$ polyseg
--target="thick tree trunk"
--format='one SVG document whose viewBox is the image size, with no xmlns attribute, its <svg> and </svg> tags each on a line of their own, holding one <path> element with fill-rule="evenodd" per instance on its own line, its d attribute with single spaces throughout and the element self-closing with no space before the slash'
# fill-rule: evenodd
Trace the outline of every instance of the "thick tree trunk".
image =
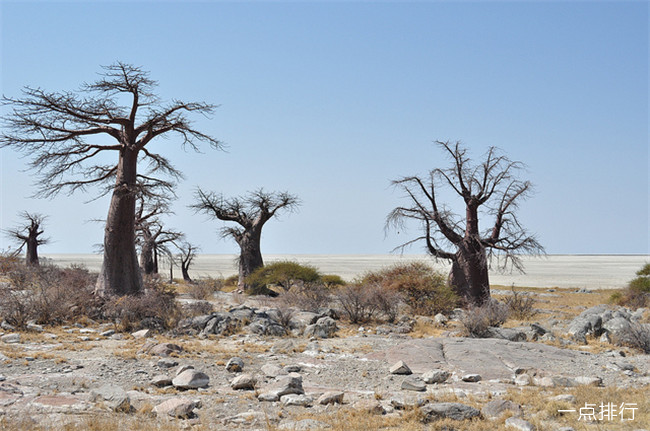
<svg viewBox="0 0 650 431">
<path fill-rule="evenodd" d="M 182 275 L 183 279 L 187 282 L 192 282 L 191 278 L 190 278 L 188 270 L 189 270 L 189 265 L 190 265 L 189 261 L 181 261 L 181 267 Z"/>
<path fill-rule="evenodd" d="M 154 257 L 155 249 L 155 244 L 151 237 L 150 237 L 145 234 L 143 238 L 140 255 L 140 266 L 142 270 L 145 275 L 149 275 L 157 273 L 156 268 L 155 255 Z"/>
<path fill-rule="evenodd" d="M 481 305 L 490 299 L 488 264 L 485 248 L 480 245 L 473 242 L 464 240 L 459 246 L 449 277 L 449 281 L 455 291 L 469 302 L 475 305 Z"/>
<path fill-rule="evenodd" d="M 39 266 L 39 261 L 37 249 L 38 245 L 38 241 L 36 237 L 33 238 L 31 234 L 26 241 L 27 248 L 26 257 L 26 265 L 31 266 Z"/>
<path fill-rule="evenodd" d="M 117 172 L 116 184 L 112 197 L 106 222 L 104 242 L 104 257 L 95 292 L 101 295 L 131 295 L 141 293 L 143 288 L 142 277 L 139 266 L 135 246 L 135 195 L 137 152 L 126 149 L 120 151 L 120 157 Z"/>
<path fill-rule="evenodd" d="M 245 230 L 238 242 L 241 250 L 239 260 L 239 274 L 238 287 L 242 289 L 247 289 L 248 287 L 245 283 L 245 278 L 258 268 L 263 267 L 263 260 L 260 247 L 261 237 L 261 225 L 260 228 L 255 227 Z"/>
</svg>

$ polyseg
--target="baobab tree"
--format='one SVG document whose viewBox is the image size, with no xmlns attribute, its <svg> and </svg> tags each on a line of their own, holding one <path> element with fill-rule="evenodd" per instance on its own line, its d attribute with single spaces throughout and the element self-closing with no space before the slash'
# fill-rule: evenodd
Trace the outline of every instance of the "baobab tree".
<svg viewBox="0 0 650 431">
<path fill-rule="evenodd" d="M 224 227 L 221 231 L 222 237 L 232 237 L 240 247 L 240 255 L 238 260 L 239 278 L 238 284 L 240 288 L 247 288 L 244 279 L 258 268 L 263 266 L 263 260 L 260 247 L 262 228 L 266 222 L 275 216 L 280 210 L 293 211 L 301 204 L 297 197 L 286 192 L 266 192 L 261 189 L 249 193 L 245 196 L 226 199 L 222 195 L 198 189 L 196 193 L 197 203 L 191 206 L 195 211 L 204 213 L 220 220 L 237 223 L 240 227 Z"/>
<path fill-rule="evenodd" d="M 459 142 L 454 143 L 435 141 L 451 159 L 451 167 L 444 169 L 438 168 L 430 171 L 426 180 L 417 176 L 406 177 L 392 182 L 395 186 L 405 192 L 409 205 L 395 208 L 387 217 L 387 226 L 402 228 L 407 220 L 414 220 L 420 223 L 422 235 L 403 244 L 398 249 L 423 240 L 429 254 L 435 258 L 450 261 L 452 265 L 448 281 L 455 291 L 471 303 L 479 305 L 490 299 L 489 278 L 488 273 L 490 258 L 494 257 L 499 269 L 504 270 L 508 267 L 523 271 L 520 254 L 543 254 L 543 248 L 533 235 L 528 234 L 517 218 L 516 211 L 519 202 L 527 197 L 531 191 L 531 182 L 519 180 L 517 174 L 524 168 L 521 162 L 513 161 L 501 154 L 497 148 L 490 147 L 480 164 L 474 165 Z M 464 217 L 458 216 L 438 201 L 439 190 L 447 186 L 462 199 L 465 209 Z M 479 231 L 479 216 L 492 218 L 490 229 Z"/>
<path fill-rule="evenodd" d="M 148 145 L 161 137 L 176 136 L 181 146 L 197 150 L 200 141 L 219 148 L 218 140 L 194 128 L 187 114 L 211 114 L 215 106 L 201 102 L 186 102 L 175 100 L 169 103 L 162 103 L 153 92 L 157 84 L 140 68 L 126 63 L 117 63 L 104 68 L 97 81 L 82 85 L 77 92 L 49 92 L 39 88 L 25 87 L 21 98 L 2 97 L 2 104 L 12 109 L 4 118 L 4 125 L 0 141 L 0 148 L 12 148 L 31 157 L 30 167 L 40 176 L 38 196 L 51 197 L 66 189 L 69 193 L 96 185 L 101 187 L 99 194 L 111 193 L 111 200 L 106 220 L 103 249 L 104 259 L 96 287 L 97 294 L 139 294 L 142 290 L 142 280 L 135 247 L 135 209 L 137 182 L 143 178 L 153 185 L 163 176 L 179 177 L 179 173 L 165 156 L 151 151 Z M 116 163 L 104 164 L 106 153 L 116 154 Z M 144 164 L 143 173 L 137 169 Z"/>
<path fill-rule="evenodd" d="M 38 213 L 21 212 L 20 217 L 28 224 L 15 228 L 6 230 L 6 234 L 15 241 L 20 244 L 14 255 L 18 255 L 26 245 L 26 264 L 29 266 L 39 266 L 38 247 L 49 242 L 49 239 L 40 237 L 44 232 L 41 228 L 46 217 Z"/>
<path fill-rule="evenodd" d="M 189 268 L 193 261 L 196 256 L 196 253 L 200 248 L 186 241 L 183 241 L 179 243 L 174 243 L 179 251 L 178 260 L 181 267 L 181 271 L 183 279 L 187 282 L 193 282 L 189 274 Z"/>
</svg>

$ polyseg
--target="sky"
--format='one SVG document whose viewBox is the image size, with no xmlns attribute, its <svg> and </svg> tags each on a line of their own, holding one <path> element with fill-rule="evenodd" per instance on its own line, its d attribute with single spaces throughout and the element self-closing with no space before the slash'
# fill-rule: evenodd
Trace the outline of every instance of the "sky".
<svg viewBox="0 0 650 431">
<path fill-rule="evenodd" d="M 82 83 L 95 81 L 102 66 L 119 61 L 143 67 L 159 84 L 156 91 L 162 100 L 205 101 L 219 106 L 210 118 L 194 117 L 196 128 L 225 142 L 225 152 L 204 147 L 201 153 L 183 150 L 173 138 L 151 142 L 151 147 L 170 158 L 185 175 L 166 225 L 181 231 L 205 253 L 238 253 L 237 244 L 218 235 L 224 223 L 189 210 L 197 187 L 234 197 L 261 187 L 269 191 L 290 191 L 302 200 L 299 210 L 268 222 L 263 231 L 262 250 L 265 254 L 384 254 L 419 234 L 417 226 L 385 232 L 385 218 L 392 208 L 409 203 L 390 181 L 450 165 L 434 141 L 462 141 L 477 162 L 490 146 L 498 147 L 510 158 L 527 164 L 521 178 L 533 182 L 535 193 L 518 208 L 521 221 L 550 254 L 649 254 L 649 178 L 648 77 L 649 3 L 644 1 L 466 2 L 425 1 L 415 2 L 209 2 L 110 2 L 1 1 L 1 89 L 4 96 L 18 97 L 25 85 L 53 91 L 76 91 Z M 21 210 L 48 215 L 44 228 L 51 241 L 40 253 L 90 253 L 103 241 L 103 224 L 91 221 L 106 217 L 109 197 L 92 201 L 94 190 L 46 199 L 34 198 L 36 176 L 26 168 L 30 158 L 7 148 L 0 150 L 0 229 L 19 226 Z M 450 208 L 463 211 L 457 196 L 442 194 Z M 6 236 L 0 238 L 1 251 L 12 245 Z M 483 217 L 481 227 L 488 228 L 492 221 Z M 418 254 L 424 250 L 416 245 L 410 251 Z"/>
</svg>

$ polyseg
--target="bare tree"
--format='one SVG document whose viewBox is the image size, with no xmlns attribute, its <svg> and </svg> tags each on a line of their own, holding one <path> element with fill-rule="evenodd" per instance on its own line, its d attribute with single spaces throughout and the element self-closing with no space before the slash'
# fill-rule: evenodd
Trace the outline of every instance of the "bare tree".
<svg viewBox="0 0 650 431">
<path fill-rule="evenodd" d="M 49 242 L 48 238 L 38 238 L 43 234 L 42 225 L 46 217 L 36 213 L 22 212 L 20 216 L 28 225 L 6 230 L 6 234 L 11 238 L 18 242 L 19 246 L 15 253 L 17 256 L 26 244 L 26 264 L 30 266 L 39 266 L 38 247 Z"/>
<path fill-rule="evenodd" d="M 216 148 L 221 144 L 214 138 L 195 129 L 186 114 L 193 113 L 206 115 L 212 113 L 215 107 L 205 103 L 189 103 L 175 100 L 167 104 L 162 103 L 152 91 L 158 84 L 149 78 L 149 74 L 138 67 L 121 62 L 105 67 L 98 80 L 91 84 L 83 84 L 77 92 L 48 92 L 38 88 L 24 87 L 22 98 L 2 97 L 2 104 L 13 108 L 3 119 L 5 124 L 0 140 L 0 148 L 9 147 L 33 157 L 30 166 L 40 177 L 39 196 L 51 197 L 64 190 L 72 192 L 96 185 L 102 186 L 100 195 L 112 193 L 105 229 L 104 244 L 104 258 L 96 289 L 99 294 L 136 294 L 142 292 L 142 282 L 135 246 L 135 204 L 138 179 L 146 179 L 151 185 L 160 181 L 160 174 L 178 178 L 180 174 L 164 156 L 149 150 L 147 144 L 162 136 L 177 136 L 181 145 L 198 151 L 198 142 L 205 142 Z M 107 152 L 117 155 L 116 163 L 100 164 Z M 138 173 L 138 166 L 145 163 L 144 172 Z"/>
<path fill-rule="evenodd" d="M 286 192 L 266 192 L 261 189 L 249 193 L 245 196 L 226 199 L 221 194 L 207 193 L 198 188 L 196 195 L 197 203 L 191 206 L 195 211 L 205 213 L 220 220 L 235 222 L 241 227 L 224 227 L 221 231 L 223 237 L 231 237 L 240 245 L 239 270 L 239 280 L 238 284 L 240 288 L 246 288 L 244 279 L 256 269 L 264 265 L 260 247 L 262 227 L 265 223 L 276 215 L 279 210 L 293 211 L 301 204 L 297 197 Z"/>
<path fill-rule="evenodd" d="M 193 282 L 189 274 L 189 269 L 193 261 L 196 256 L 196 252 L 200 249 L 198 247 L 186 241 L 184 241 L 179 244 L 175 244 L 179 251 L 178 261 L 180 262 L 182 275 L 184 280 L 188 282 Z"/>
<path fill-rule="evenodd" d="M 488 270 L 490 258 L 494 257 L 499 269 L 505 270 L 509 267 L 524 272 L 519 255 L 544 253 L 543 248 L 533 235 L 528 234 L 517 218 L 516 211 L 519 201 L 526 198 L 531 190 L 531 182 L 517 179 L 517 174 L 523 167 L 522 163 L 510 160 L 494 147 L 489 148 L 482 163 L 473 166 L 465 148 L 457 143 L 436 141 L 451 160 L 451 167 L 446 169 L 433 169 L 425 180 L 417 176 L 408 177 L 392 182 L 395 186 L 404 191 L 411 206 L 397 207 L 387 216 L 387 227 L 402 228 L 407 220 L 414 220 L 420 223 L 423 233 L 418 237 L 402 245 L 399 249 L 423 240 L 429 253 L 435 258 L 451 261 L 452 265 L 448 281 L 457 292 L 472 303 L 481 304 L 490 298 Z M 461 197 L 465 207 L 465 217 L 458 216 L 438 201 L 439 189 L 446 186 Z M 494 218 L 491 227 L 483 232 L 479 232 L 479 216 Z"/>
</svg>

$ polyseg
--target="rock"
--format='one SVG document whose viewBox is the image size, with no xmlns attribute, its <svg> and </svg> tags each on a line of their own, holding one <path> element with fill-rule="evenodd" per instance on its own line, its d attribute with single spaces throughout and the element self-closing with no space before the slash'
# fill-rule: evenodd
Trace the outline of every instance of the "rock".
<svg viewBox="0 0 650 431">
<path fill-rule="evenodd" d="M 526 374 L 521 374 L 517 376 L 516 377 L 514 381 L 515 385 L 522 386 L 526 386 L 531 384 L 532 383 L 532 379 L 530 375 Z"/>
<path fill-rule="evenodd" d="M 443 402 L 445 403 L 429 403 L 420 408 L 420 410 L 424 415 L 424 422 L 428 423 L 441 418 L 450 418 L 456 420 L 464 420 L 473 418 L 480 415 L 480 411 L 468 405 L 457 403 Z"/>
<path fill-rule="evenodd" d="M 244 367 L 244 363 L 242 359 L 238 357 L 233 357 L 227 362 L 226 366 L 226 370 L 230 372 L 240 372 L 242 371 Z"/>
<path fill-rule="evenodd" d="M 290 374 L 281 378 L 264 391 L 258 395 L 258 399 L 262 401 L 278 401 L 283 395 L 294 394 L 304 394 L 304 390 L 302 386 L 302 376 L 295 373 Z"/>
<path fill-rule="evenodd" d="M 392 366 L 390 367 L 389 372 L 392 374 L 404 375 L 408 375 L 412 374 L 412 372 L 408 366 L 402 361 L 400 360 Z"/>
<path fill-rule="evenodd" d="M 212 313 L 210 318 L 201 331 L 201 334 L 205 335 L 209 334 L 224 335 L 228 335 L 236 332 L 242 324 L 242 320 L 241 320 L 235 316 L 228 313 Z"/>
<path fill-rule="evenodd" d="M 422 376 L 422 378 L 426 384 L 435 384 L 444 383 L 451 375 L 451 373 L 447 371 L 439 369 L 436 369 L 425 372 Z"/>
<path fill-rule="evenodd" d="M 569 403 L 573 403 L 576 401 L 576 397 L 574 395 L 570 394 L 559 394 L 561 395 L 554 396 L 549 399 L 552 401 L 565 402 Z"/>
<path fill-rule="evenodd" d="M 354 403 L 353 407 L 357 410 L 373 414 L 377 414 L 381 415 L 385 414 L 385 410 L 381 403 L 377 400 L 371 399 L 362 399 Z"/>
<path fill-rule="evenodd" d="M 148 346 L 146 345 L 141 349 L 152 355 L 162 356 L 165 357 L 169 356 L 173 353 L 178 352 L 182 352 L 183 348 L 175 344 L 169 343 L 161 343 L 153 345 Z"/>
<path fill-rule="evenodd" d="M 281 403 L 285 406 L 298 406 L 309 407 L 313 405 L 313 398 L 309 396 L 302 394 L 287 394 L 289 395 L 284 395 L 280 397 Z"/>
<path fill-rule="evenodd" d="M 602 386 L 602 379 L 599 377 L 598 377 L 579 376 L 574 378 L 574 380 L 578 386 L 593 386 L 597 387 Z"/>
<path fill-rule="evenodd" d="M 106 337 L 110 337 L 114 335 L 115 334 L 115 330 L 110 329 L 105 331 L 104 331 L 100 333 L 101 336 Z"/>
<path fill-rule="evenodd" d="M 130 412 L 131 408 L 130 399 L 126 392 L 121 387 L 108 384 L 91 391 L 90 397 L 93 402 L 103 401 L 105 405 L 115 412 Z"/>
<path fill-rule="evenodd" d="M 537 323 L 533 323 L 530 325 L 530 329 L 539 337 L 540 337 L 550 332 L 545 328 L 539 324 Z"/>
<path fill-rule="evenodd" d="M 525 332 L 517 329 L 511 328 L 502 328 L 492 327 L 487 330 L 487 338 L 498 338 L 516 342 L 526 341 L 527 338 Z"/>
<path fill-rule="evenodd" d="M 131 334 L 134 338 L 138 339 L 145 338 L 149 337 L 151 333 L 151 330 L 149 329 L 142 329 Z"/>
<path fill-rule="evenodd" d="M 234 378 L 231 384 L 231 388 L 235 390 L 251 390 L 255 389 L 255 386 L 257 382 L 256 378 L 250 374 L 244 373 Z"/>
<path fill-rule="evenodd" d="M 159 360 L 157 363 L 158 366 L 162 368 L 170 368 L 174 367 L 178 365 L 178 362 L 174 360 L 166 358 Z"/>
<path fill-rule="evenodd" d="M 307 337 L 330 338 L 334 336 L 338 328 L 335 321 L 330 317 L 326 316 L 318 319 L 316 323 L 309 325 L 305 328 L 304 336 Z"/>
<path fill-rule="evenodd" d="M 44 332 L 44 330 L 43 326 L 31 322 L 26 325 L 26 329 L 30 331 L 39 332 Z"/>
<path fill-rule="evenodd" d="M 622 317 L 615 317 L 608 321 L 603 324 L 603 329 L 606 330 L 609 335 L 611 340 L 615 343 L 620 343 L 620 341 L 624 340 L 632 325 L 629 320 Z"/>
<path fill-rule="evenodd" d="M 151 385 L 158 387 L 162 387 L 171 386 L 172 384 L 172 379 L 167 376 L 167 375 L 160 374 L 155 376 L 154 376 L 151 381 Z"/>
<path fill-rule="evenodd" d="M 5 320 L 3 320 L 0 324 L 0 328 L 1 328 L 6 331 L 16 331 L 16 327 L 10 324 Z"/>
<path fill-rule="evenodd" d="M 512 417 L 506 420 L 505 423 L 506 428 L 510 428 L 522 431 L 534 431 L 535 427 L 531 423 L 520 418 Z"/>
<path fill-rule="evenodd" d="M 175 372 L 175 376 L 177 376 L 181 374 L 183 372 L 190 369 L 194 369 L 194 366 L 185 364 L 187 365 L 182 365 L 177 368 Z"/>
<path fill-rule="evenodd" d="M 323 394 L 317 399 L 316 403 L 321 405 L 336 404 L 343 404 L 344 392 L 336 391 L 328 391 Z"/>
<path fill-rule="evenodd" d="M 462 382 L 463 381 L 468 382 L 478 382 L 482 380 L 482 376 L 478 374 L 466 374 L 461 377 Z"/>
<path fill-rule="evenodd" d="M 406 377 L 402 382 L 401 387 L 402 390 L 419 391 L 426 391 L 426 384 L 422 378 L 415 376 L 411 376 Z"/>
<path fill-rule="evenodd" d="M 522 412 L 521 406 L 511 401 L 500 399 L 495 399 L 485 404 L 481 410 L 482 415 L 489 418 L 496 418 L 503 414 L 504 412 L 508 411 L 514 413 L 515 416 L 520 416 Z"/>
<path fill-rule="evenodd" d="M 602 331 L 602 318 L 600 315 L 608 308 L 605 306 L 596 306 L 584 311 L 570 322 L 569 327 L 566 334 L 571 336 L 575 340 L 579 342 L 586 342 L 586 336 L 591 335 L 600 336 Z"/>
<path fill-rule="evenodd" d="M 390 404 L 396 409 L 401 410 L 424 406 L 429 400 L 421 396 L 417 396 L 402 394 L 395 394 L 390 399 Z"/>
<path fill-rule="evenodd" d="M 178 397 L 169 399 L 154 407 L 153 412 L 160 416 L 171 416 L 177 418 L 186 418 L 192 416 L 193 409 L 197 407 L 197 403 L 195 401 L 181 397 Z"/>
<path fill-rule="evenodd" d="M 4 343 L 11 344 L 20 343 L 21 338 L 19 333 L 12 333 L 10 334 L 6 334 L 0 337 L 0 340 L 4 342 Z"/>
<path fill-rule="evenodd" d="M 269 377 L 274 378 L 279 376 L 280 375 L 286 375 L 289 373 L 285 370 L 275 365 L 271 364 L 266 364 L 261 367 L 262 374 L 263 372 L 266 377 Z"/>
<path fill-rule="evenodd" d="M 193 389 L 202 388 L 208 386 L 209 382 L 209 377 L 204 373 L 197 371 L 193 369 L 189 369 L 184 371 L 174 378 L 173 377 L 172 382 L 173 386 L 179 389 Z"/>
<path fill-rule="evenodd" d="M 445 326 L 449 320 L 444 314 L 440 313 L 437 313 L 433 318 L 434 323 L 438 326 Z"/>
<path fill-rule="evenodd" d="M 332 427 L 329 424 L 312 419 L 304 419 L 299 421 L 288 421 L 281 423 L 278 427 L 278 429 L 283 430 L 299 431 L 316 430 L 320 430 Z"/>
<path fill-rule="evenodd" d="M 270 350 L 272 354 L 273 353 L 279 353 L 284 354 L 293 353 L 297 351 L 297 347 L 293 340 L 289 339 L 283 339 L 274 343 Z"/>
</svg>

